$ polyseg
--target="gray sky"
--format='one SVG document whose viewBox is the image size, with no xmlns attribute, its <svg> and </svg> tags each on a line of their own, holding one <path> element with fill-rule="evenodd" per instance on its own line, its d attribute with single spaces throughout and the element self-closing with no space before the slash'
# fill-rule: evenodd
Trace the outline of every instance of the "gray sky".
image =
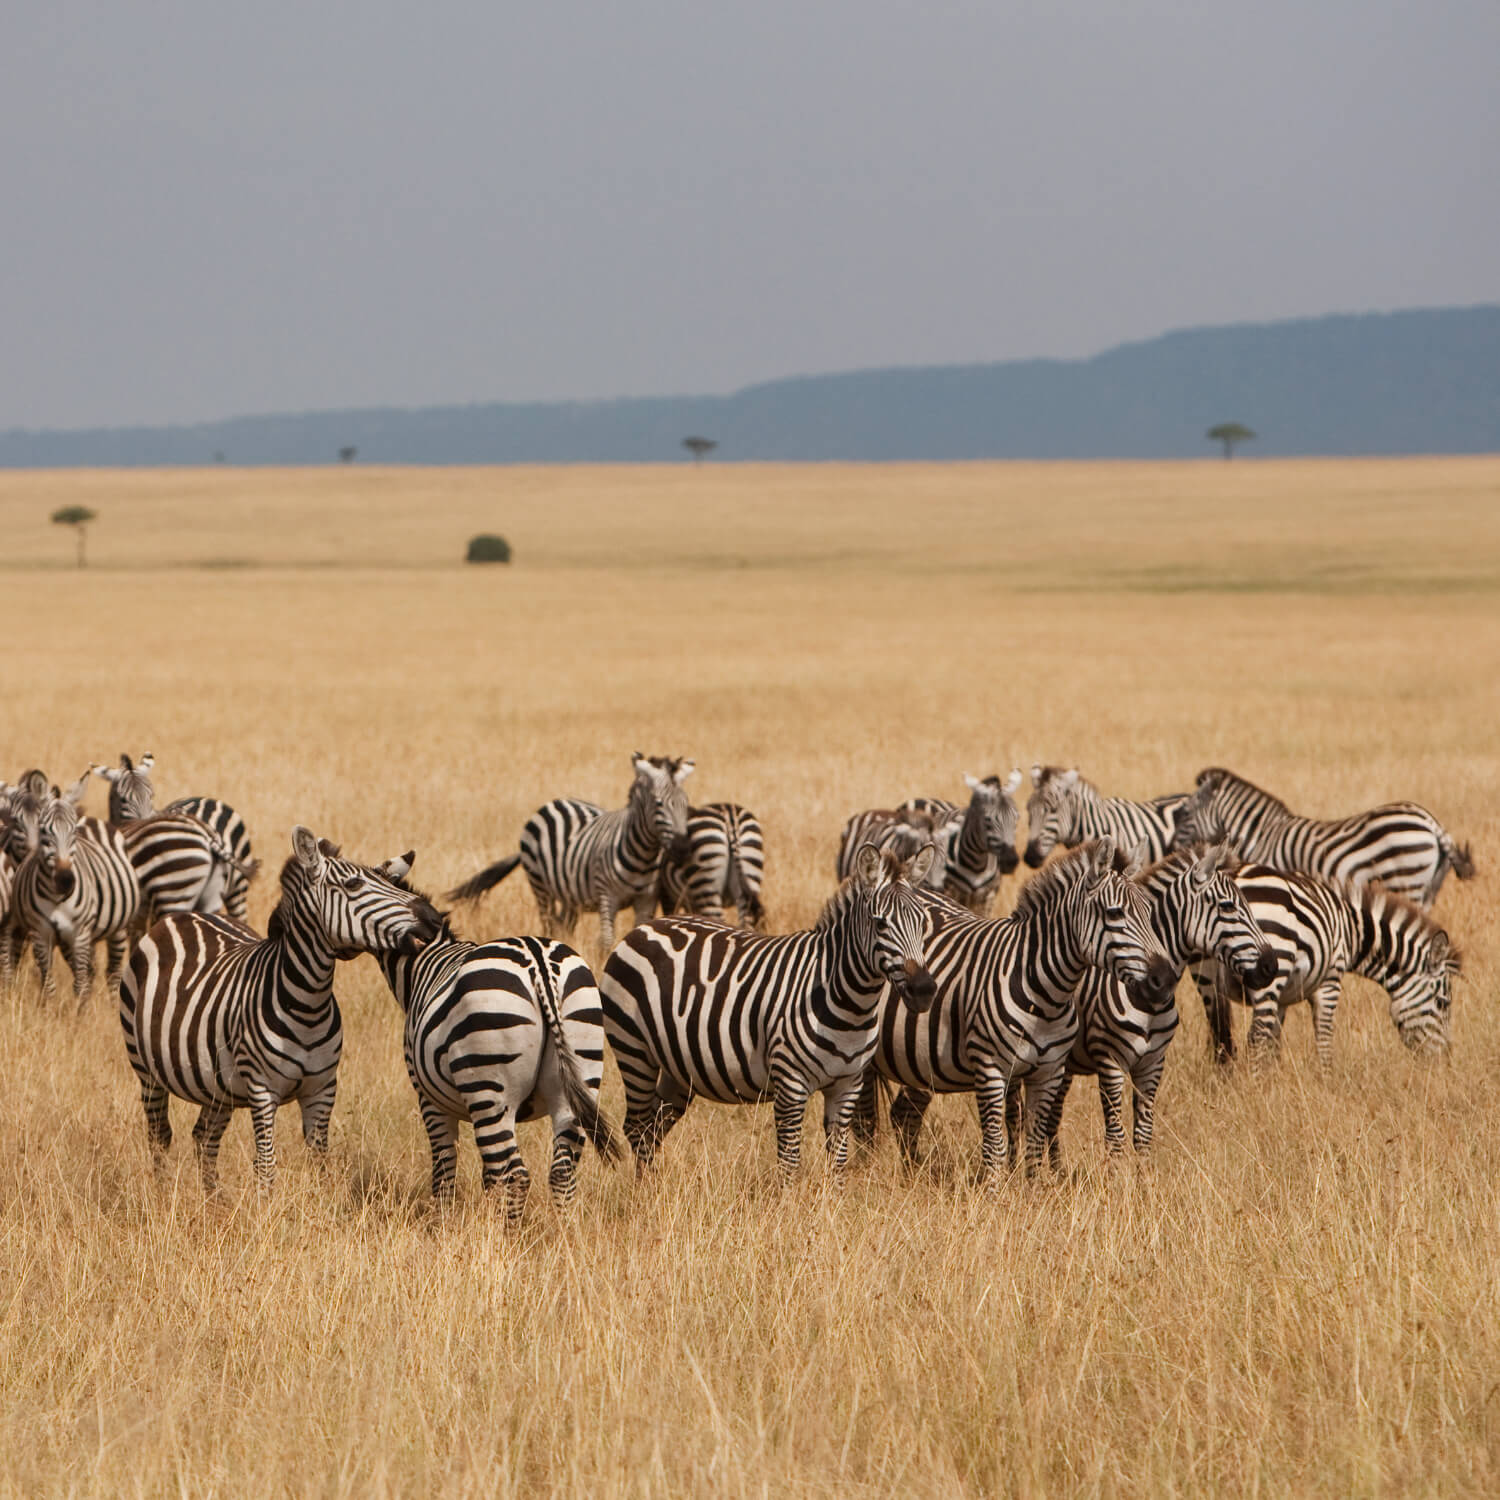
<svg viewBox="0 0 1500 1500">
<path fill-rule="evenodd" d="M 1494 0 L 1114 0 L 959 3 L 877 0 L 496 4 L 492 1 L 59 4 L 10 6 L 0 53 L 0 427 L 155 422 L 321 407 L 722 391 L 778 375 L 885 365 L 1082 354 L 1181 325 L 1500 299 L 1500 5 Z"/>
</svg>

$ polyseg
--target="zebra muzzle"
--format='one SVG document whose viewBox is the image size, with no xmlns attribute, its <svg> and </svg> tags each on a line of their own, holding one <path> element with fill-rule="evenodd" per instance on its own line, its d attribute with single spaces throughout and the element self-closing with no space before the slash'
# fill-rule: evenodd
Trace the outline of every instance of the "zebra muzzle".
<svg viewBox="0 0 1500 1500">
<path fill-rule="evenodd" d="M 53 875 L 53 884 L 58 895 L 66 897 L 72 894 L 75 884 L 75 876 L 70 864 L 65 862 L 58 862 L 54 868 Z"/>
<path fill-rule="evenodd" d="M 1028 842 L 1024 856 L 1026 865 L 1031 868 L 1038 868 L 1044 863 L 1046 855 L 1041 851 L 1037 841 Z"/>
<path fill-rule="evenodd" d="M 1254 964 L 1240 972 L 1239 977 L 1241 983 L 1248 990 L 1259 990 L 1270 984 L 1277 976 L 1278 966 L 1275 954 L 1269 947 L 1261 950 Z"/>
<path fill-rule="evenodd" d="M 896 988 L 899 996 L 910 1009 L 918 1013 L 926 1012 L 931 1006 L 937 993 L 935 983 L 929 971 L 908 960 L 901 976 L 897 981 Z"/>
<path fill-rule="evenodd" d="M 996 853 L 997 862 L 1000 872 L 1007 874 L 1013 872 L 1019 864 L 1019 856 L 1013 845 L 1003 845 Z"/>
<path fill-rule="evenodd" d="M 1148 964 L 1145 976 L 1141 979 L 1127 982 L 1127 990 L 1134 1001 L 1153 1011 L 1165 1010 L 1174 997 L 1178 974 L 1170 962 L 1164 958 L 1152 958 Z"/>
</svg>

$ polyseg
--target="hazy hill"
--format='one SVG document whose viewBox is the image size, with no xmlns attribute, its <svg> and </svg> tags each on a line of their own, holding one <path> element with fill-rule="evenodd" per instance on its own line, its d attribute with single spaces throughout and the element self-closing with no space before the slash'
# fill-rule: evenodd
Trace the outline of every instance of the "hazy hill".
<svg viewBox="0 0 1500 1500">
<path fill-rule="evenodd" d="M 362 410 L 248 417 L 188 426 L 92 430 L 0 432 L 0 467 L 203 464 L 220 451 L 234 464 L 302 464 L 334 461 L 340 446 L 355 445 L 360 461 L 419 463 L 654 461 L 684 458 L 679 441 L 691 433 L 719 439 L 718 460 L 926 460 L 1000 458 L 1167 458 L 1211 455 L 1204 431 L 1221 420 L 1244 421 L 1260 435 L 1243 451 L 1254 456 L 1500 452 L 1500 306 L 1481 306 L 1192 329 L 1118 347 L 1092 358 L 883 370 L 776 380 L 724 396 Z"/>
</svg>

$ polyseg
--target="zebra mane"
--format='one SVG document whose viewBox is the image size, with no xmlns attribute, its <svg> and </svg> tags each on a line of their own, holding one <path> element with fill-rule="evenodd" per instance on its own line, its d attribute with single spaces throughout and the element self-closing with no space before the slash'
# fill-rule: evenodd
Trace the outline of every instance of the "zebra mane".
<svg viewBox="0 0 1500 1500">
<path fill-rule="evenodd" d="M 811 930 L 823 931 L 833 925 L 846 913 L 856 900 L 859 887 L 858 876 L 852 874 L 842 882 L 837 890 L 825 904 Z M 889 882 L 903 877 L 905 862 L 888 849 L 882 853 L 883 872 Z"/>
<path fill-rule="evenodd" d="M 301 865 L 295 855 L 290 855 L 279 872 L 280 900 L 269 916 L 267 924 L 267 937 L 273 940 L 285 935 L 286 921 L 282 908 L 306 886 L 305 874 Z"/>
<path fill-rule="evenodd" d="M 1207 786 L 1210 792 L 1216 792 L 1229 786 L 1236 785 L 1250 790 L 1267 803 L 1291 815 L 1291 809 L 1282 801 L 1247 779 L 1223 767 L 1207 767 L 1199 772 L 1195 784 L 1200 791 Z"/>
<path fill-rule="evenodd" d="M 1216 873 L 1232 876 L 1241 868 L 1243 861 L 1231 847 L 1220 840 L 1211 842 L 1196 842 L 1188 847 L 1168 851 L 1162 858 L 1142 868 L 1135 879 L 1143 885 L 1155 877 L 1166 875 L 1169 870 L 1173 878 L 1212 849 L 1221 851 Z M 1130 865 L 1131 851 L 1117 848 L 1113 869 L 1122 874 Z"/>
<path fill-rule="evenodd" d="M 1461 973 L 1462 952 L 1452 941 L 1446 930 L 1439 925 L 1426 910 L 1376 881 L 1354 884 L 1346 881 L 1338 883 L 1338 888 L 1354 907 L 1373 922 L 1387 926 L 1402 925 L 1417 943 L 1425 949 L 1438 944 L 1444 952 L 1444 965 L 1453 974 Z"/>
<path fill-rule="evenodd" d="M 1040 773 L 1034 787 L 1035 791 L 1041 791 L 1054 779 L 1062 777 L 1070 769 L 1074 768 L 1052 765 L 1047 765 L 1039 768 Z M 1077 777 L 1077 784 L 1081 786 L 1093 786 L 1080 773 Z"/>
<path fill-rule="evenodd" d="M 1031 878 L 1020 890 L 1012 915 L 1022 917 L 1034 915 L 1054 898 L 1082 881 L 1091 867 L 1098 841 L 1089 841 L 1079 846 Z"/>
</svg>

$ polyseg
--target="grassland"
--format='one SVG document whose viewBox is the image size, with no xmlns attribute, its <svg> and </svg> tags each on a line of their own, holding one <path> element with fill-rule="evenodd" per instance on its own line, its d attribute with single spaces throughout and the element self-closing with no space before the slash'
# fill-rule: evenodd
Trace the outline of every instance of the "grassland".
<svg viewBox="0 0 1500 1500">
<path fill-rule="evenodd" d="M 980 1195 L 972 1103 L 939 1102 L 923 1171 L 906 1181 L 887 1143 L 833 1196 L 810 1127 L 804 1181 L 778 1188 L 769 1111 L 693 1110 L 646 1185 L 587 1162 L 577 1210 L 561 1221 L 539 1190 L 515 1234 L 483 1202 L 468 1147 L 454 1210 L 429 1205 L 425 1142 L 400 1060 L 398 1015 L 369 959 L 339 972 L 348 1036 L 327 1174 L 306 1161 L 290 1113 L 277 1134 L 283 1174 L 270 1202 L 252 1188 L 248 1122 L 230 1127 L 217 1200 L 199 1190 L 178 1105 L 174 1172 L 153 1181 L 116 1021 L 101 995 L 79 1021 L 22 985 L 0 1011 L 0 1493 L 369 1495 L 1476 1493 L 1500 1491 L 1500 1026 L 1494 873 L 1500 848 L 1500 459 L 1232 464 L 12 474 L 0 476 L 0 581 L 9 629 L 0 662 L 0 775 L 40 763 L 58 777 L 125 750 L 155 750 L 162 797 L 212 791 L 241 808 L 273 868 L 299 820 L 373 859 L 417 846 L 417 874 L 439 889 L 509 848 L 532 808 L 563 791 L 618 802 L 632 749 L 697 756 L 696 797 L 736 796 L 763 815 L 772 925 L 805 925 L 828 892 L 836 831 L 848 811 L 1038 759 L 1070 761 L 1106 789 L 1140 796 L 1187 786 L 1201 764 L 1229 763 L 1313 813 L 1414 796 L 1475 847 L 1481 878 L 1445 889 L 1438 911 L 1466 950 L 1450 1066 L 1425 1067 L 1401 1053 L 1377 991 L 1350 980 L 1327 1078 L 1298 1017 L 1274 1077 L 1216 1076 L 1191 1003 L 1161 1091 L 1155 1160 L 1104 1171 L 1096 1103 L 1079 1087 L 1063 1131 L 1071 1173 Z M 530 896 L 512 883 L 468 921 L 476 936 L 531 926 Z M 74 502 L 97 509 L 85 574 L 49 511 Z M 511 538 L 512 568 L 463 568 L 462 543 L 480 529 Z M 264 921 L 274 882 L 260 880 L 251 917 Z"/>
</svg>

